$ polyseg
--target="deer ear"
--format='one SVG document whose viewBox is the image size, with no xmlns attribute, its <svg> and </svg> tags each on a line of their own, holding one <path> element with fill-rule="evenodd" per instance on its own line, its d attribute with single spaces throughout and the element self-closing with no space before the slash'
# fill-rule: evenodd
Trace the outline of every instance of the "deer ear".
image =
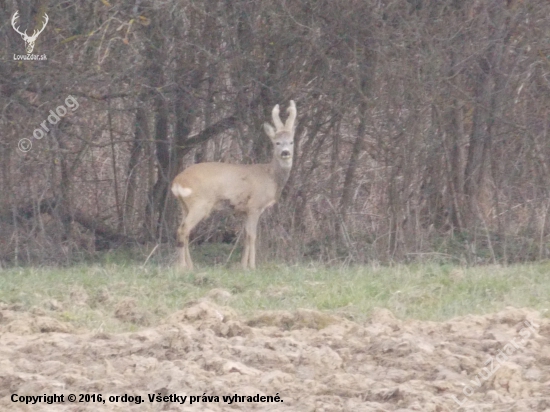
<svg viewBox="0 0 550 412">
<path fill-rule="evenodd" d="M 264 130 L 268 136 L 272 139 L 276 138 L 275 137 L 275 131 L 273 127 L 268 123 L 264 123 Z"/>
</svg>

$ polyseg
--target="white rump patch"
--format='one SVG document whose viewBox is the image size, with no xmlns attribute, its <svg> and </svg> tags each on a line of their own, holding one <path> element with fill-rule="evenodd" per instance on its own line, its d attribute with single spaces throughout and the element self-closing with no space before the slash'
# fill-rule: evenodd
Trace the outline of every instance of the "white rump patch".
<svg viewBox="0 0 550 412">
<path fill-rule="evenodd" d="M 171 189 L 174 196 L 184 198 L 190 196 L 192 193 L 192 189 L 188 188 L 185 188 L 177 184 L 174 184 Z"/>
</svg>

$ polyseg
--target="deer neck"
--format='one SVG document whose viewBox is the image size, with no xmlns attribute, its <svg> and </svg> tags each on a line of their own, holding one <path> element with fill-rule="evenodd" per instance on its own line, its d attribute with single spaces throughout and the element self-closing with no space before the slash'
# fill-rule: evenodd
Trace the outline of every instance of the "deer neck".
<svg viewBox="0 0 550 412">
<path fill-rule="evenodd" d="M 283 189 L 289 178 L 292 165 L 292 160 L 285 162 L 274 157 L 269 165 L 271 173 L 277 186 L 277 191 L 276 198 L 279 198 Z"/>
</svg>

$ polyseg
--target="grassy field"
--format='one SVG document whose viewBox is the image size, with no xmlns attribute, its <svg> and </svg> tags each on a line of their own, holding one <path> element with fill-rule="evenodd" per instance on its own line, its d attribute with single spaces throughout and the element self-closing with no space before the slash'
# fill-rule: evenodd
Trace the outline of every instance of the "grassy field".
<svg viewBox="0 0 550 412">
<path fill-rule="evenodd" d="M 506 306 L 531 307 L 548 316 L 550 292 L 550 263 L 544 263 L 503 267 L 495 266 L 463 267 L 433 264 L 384 267 L 366 266 L 338 268 L 310 265 L 293 266 L 279 265 L 265 265 L 253 272 L 217 267 L 203 267 L 193 272 L 185 274 L 178 272 L 174 267 L 153 263 L 143 266 L 131 263 L 105 263 L 64 268 L 16 268 L 0 271 L 0 306 L 44 314 L 69 323 L 78 328 L 107 332 L 130 331 L 154 324 L 167 315 L 208 294 L 214 289 L 222 289 L 230 292 L 223 304 L 231 307 L 244 316 L 249 316 L 260 310 L 291 310 L 305 308 L 327 311 L 360 322 L 366 320 L 374 307 L 389 308 L 397 317 L 427 320 L 443 320 L 462 315 L 494 312 Z M 124 304 L 132 306 L 137 315 L 132 318 L 117 316 Z"/>
</svg>

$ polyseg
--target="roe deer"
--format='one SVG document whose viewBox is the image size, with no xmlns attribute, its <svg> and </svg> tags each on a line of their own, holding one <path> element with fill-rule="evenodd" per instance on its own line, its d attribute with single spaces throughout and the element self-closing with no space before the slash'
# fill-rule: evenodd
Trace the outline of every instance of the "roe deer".
<svg viewBox="0 0 550 412">
<path fill-rule="evenodd" d="M 287 110 L 289 114 L 285 124 L 279 118 L 279 104 L 273 107 L 272 116 L 275 129 L 268 123 L 264 123 L 264 130 L 273 143 L 273 157 L 271 163 L 246 165 L 211 162 L 192 165 L 175 177 L 171 187 L 172 192 L 182 206 L 183 218 L 177 234 L 179 253 L 179 263 L 182 269 L 194 269 L 189 250 L 189 236 L 194 227 L 214 209 L 229 203 L 235 210 L 246 214 L 245 233 L 245 243 L 241 262 L 244 269 L 248 268 L 255 269 L 256 243 L 257 226 L 260 215 L 277 201 L 288 179 L 292 165 L 294 132 L 294 125 L 297 113 L 295 103 L 291 100 Z"/>
</svg>

